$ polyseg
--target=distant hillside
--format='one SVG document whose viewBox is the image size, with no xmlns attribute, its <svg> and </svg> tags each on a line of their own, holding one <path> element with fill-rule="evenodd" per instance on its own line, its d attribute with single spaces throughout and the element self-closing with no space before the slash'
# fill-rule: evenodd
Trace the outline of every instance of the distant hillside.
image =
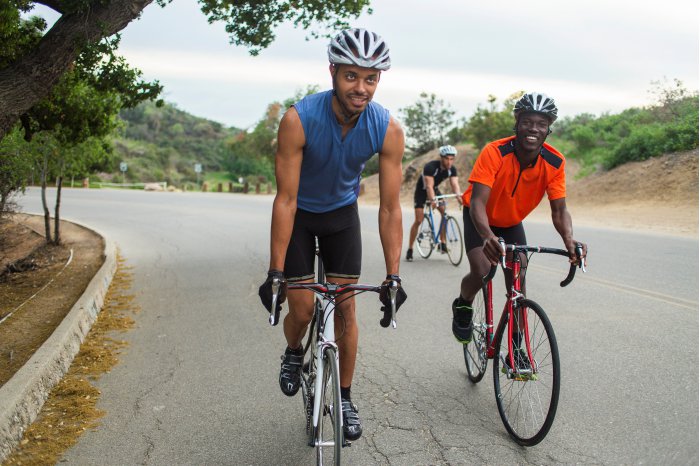
<svg viewBox="0 0 700 466">
<path fill-rule="evenodd" d="M 170 184 L 181 185 L 182 183 L 195 181 L 197 177 L 194 168 L 196 163 L 202 164 L 203 171 L 220 171 L 226 150 L 226 141 L 240 133 L 239 129 L 226 127 L 220 123 L 194 116 L 167 103 L 159 108 L 154 103 L 146 102 L 133 109 L 123 110 L 119 115 L 124 123 L 124 128 L 113 140 L 117 156 L 128 164 L 126 179 L 133 181 L 166 181 Z M 121 179 L 121 172 L 111 174 L 112 178 Z M 104 173 L 103 178 L 111 176 Z"/>
</svg>

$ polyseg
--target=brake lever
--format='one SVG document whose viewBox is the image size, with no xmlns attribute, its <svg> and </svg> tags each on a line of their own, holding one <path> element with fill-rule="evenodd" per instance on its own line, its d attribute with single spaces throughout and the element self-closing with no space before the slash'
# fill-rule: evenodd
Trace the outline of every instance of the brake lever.
<svg viewBox="0 0 700 466">
<path fill-rule="evenodd" d="M 392 328 L 397 329 L 397 324 L 395 319 L 396 313 L 396 297 L 398 289 L 398 283 L 392 279 L 391 285 L 389 289 L 390 298 L 391 302 L 391 322 Z"/>
<path fill-rule="evenodd" d="M 501 257 L 501 265 L 504 270 L 506 269 L 506 255 L 505 257 L 506 249 L 506 242 L 501 238 L 499 238 L 499 243 L 503 252 L 503 254 Z"/>
<path fill-rule="evenodd" d="M 272 281 L 271 285 L 272 295 L 272 302 L 269 319 L 270 326 L 274 326 L 277 324 L 275 316 L 276 312 L 276 307 L 280 285 L 280 280 L 275 277 Z"/>
<path fill-rule="evenodd" d="M 586 274 L 586 259 L 583 255 L 583 250 L 582 245 L 578 244 L 577 243 L 576 252 L 576 253 L 579 259 L 579 266 L 584 274 L 585 272 Z"/>
</svg>

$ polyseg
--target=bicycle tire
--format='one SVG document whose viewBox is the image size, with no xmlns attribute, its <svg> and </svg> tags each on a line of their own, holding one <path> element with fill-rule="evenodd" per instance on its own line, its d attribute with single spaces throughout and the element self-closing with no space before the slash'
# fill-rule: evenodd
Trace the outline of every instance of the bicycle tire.
<svg viewBox="0 0 700 466">
<path fill-rule="evenodd" d="M 476 295 L 472 304 L 473 312 L 472 322 L 473 322 L 472 340 L 468 343 L 463 344 L 463 351 L 465 363 L 469 380 L 473 383 L 477 383 L 481 381 L 486 371 L 488 363 L 488 347 L 487 334 L 488 324 L 486 320 L 486 307 L 487 303 L 491 302 L 490 289 L 488 285 L 482 286 L 481 292 Z"/>
<path fill-rule="evenodd" d="M 322 377 L 324 381 L 318 394 L 321 398 L 321 408 L 319 414 L 318 426 L 315 430 L 315 441 L 317 465 L 340 465 L 341 450 L 344 442 L 342 427 L 342 410 L 338 362 L 335 349 L 329 347 L 324 349 L 322 374 L 317 374 L 318 377 Z"/>
<path fill-rule="evenodd" d="M 456 219 L 451 216 L 447 216 L 445 225 L 446 233 L 447 254 L 452 265 L 457 266 L 461 263 L 464 252 L 463 239 L 460 226 Z"/>
<path fill-rule="evenodd" d="M 435 245 L 433 233 L 434 230 L 429 215 L 424 213 L 424 218 L 420 225 L 416 239 L 416 248 L 421 257 L 426 259 L 431 255 Z"/>
<path fill-rule="evenodd" d="M 507 373 L 508 367 L 502 370 L 505 360 L 508 356 L 508 341 L 503 337 L 508 328 L 507 319 L 502 319 L 495 337 L 496 349 L 493 366 L 494 386 L 498 410 L 503 423 L 511 437 L 519 444 L 525 446 L 532 446 L 541 442 L 550 430 L 556 414 L 560 389 L 560 365 L 558 349 L 552 325 L 543 309 L 536 303 L 527 299 L 519 300 L 518 307 L 514 311 L 516 316 L 520 316 L 521 308 L 526 308 L 531 353 L 535 364 L 535 374 L 524 380 Z"/>
</svg>

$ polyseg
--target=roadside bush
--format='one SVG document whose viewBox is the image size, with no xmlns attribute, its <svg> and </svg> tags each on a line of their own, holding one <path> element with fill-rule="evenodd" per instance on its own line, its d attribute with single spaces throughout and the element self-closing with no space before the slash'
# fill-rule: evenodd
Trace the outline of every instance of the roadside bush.
<svg viewBox="0 0 700 466">
<path fill-rule="evenodd" d="M 657 125 L 635 127 L 631 132 L 628 137 L 624 138 L 613 150 L 605 164 L 606 168 L 610 169 L 628 162 L 645 160 L 652 157 L 658 156 L 664 153 L 666 132 L 664 127 Z"/>
</svg>

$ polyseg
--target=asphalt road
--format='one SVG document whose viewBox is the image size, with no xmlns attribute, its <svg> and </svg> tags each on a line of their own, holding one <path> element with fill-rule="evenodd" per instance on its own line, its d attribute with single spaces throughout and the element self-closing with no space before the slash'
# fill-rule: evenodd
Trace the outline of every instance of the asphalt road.
<svg viewBox="0 0 700 466">
<path fill-rule="evenodd" d="M 698 455 L 698 240 L 576 227 L 576 237 L 590 246 L 589 272 L 562 290 L 557 283 L 566 275 L 567 263 L 560 257 L 535 257 L 528 272 L 528 294 L 547 310 L 558 338 L 562 365 L 562 388 L 557 416 L 548 437 L 537 447 L 523 448 L 510 441 L 497 413 L 490 370 L 482 382 L 473 386 L 467 379 L 461 348 L 452 338 L 450 304 L 468 264 L 453 268 L 442 255 L 403 264 L 401 272 L 409 298 L 398 315 L 398 330 L 381 329 L 376 296 L 361 297 L 358 302 L 361 336 L 353 393 L 364 422 L 365 436 L 343 451 L 345 464 L 638 464 L 697 465 Z M 280 327 L 271 328 L 255 293 L 267 270 L 271 197 L 222 194 L 155 193 L 128 191 L 63 189 L 62 218 L 88 224 L 114 240 L 134 273 L 133 291 L 142 310 L 136 317 L 137 327 L 125 335 L 130 344 L 119 365 L 97 383 L 102 393 L 99 407 L 107 411 L 99 429 L 86 433 L 61 463 L 78 465 L 312 464 L 313 452 L 305 443 L 301 398 L 287 399 L 277 387 L 279 359 L 285 345 Z M 385 274 L 377 228 L 377 207 L 362 207 L 364 282 L 379 283 Z M 560 240 L 550 224 L 526 224 L 529 244 L 560 247 Z M 31 188 L 19 202 L 27 213 L 41 212 L 39 191 Z M 406 235 L 413 213 L 408 209 L 403 215 Z"/>
</svg>

